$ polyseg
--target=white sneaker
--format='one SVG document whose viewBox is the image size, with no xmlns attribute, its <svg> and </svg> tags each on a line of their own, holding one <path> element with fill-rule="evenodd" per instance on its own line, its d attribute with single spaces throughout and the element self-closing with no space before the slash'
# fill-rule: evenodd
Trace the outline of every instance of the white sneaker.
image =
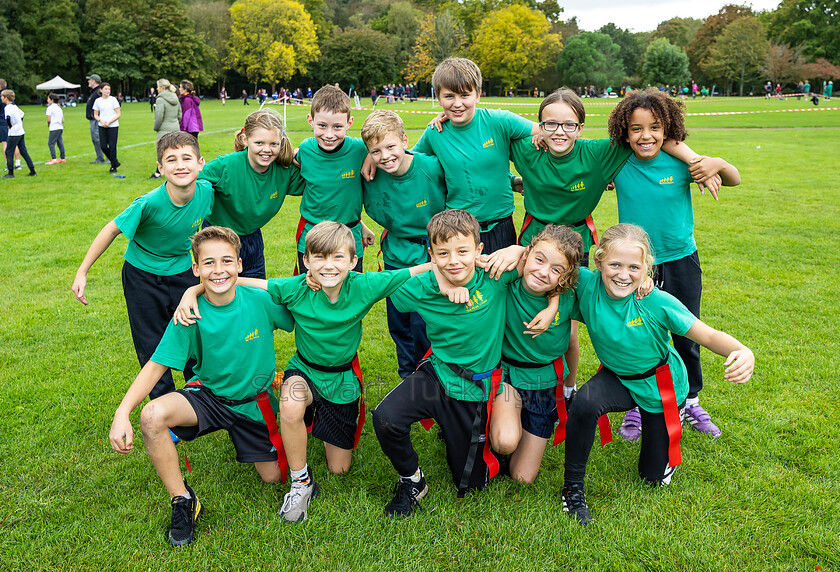
<svg viewBox="0 0 840 572">
<path fill-rule="evenodd" d="M 291 486 L 290 492 L 285 495 L 283 504 L 278 516 L 287 522 L 298 523 L 306 520 L 308 513 L 308 507 L 310 503 L 318 494 L 318 484 L 313 480 L 307 485 L 293 482 Z"/>
</svg>

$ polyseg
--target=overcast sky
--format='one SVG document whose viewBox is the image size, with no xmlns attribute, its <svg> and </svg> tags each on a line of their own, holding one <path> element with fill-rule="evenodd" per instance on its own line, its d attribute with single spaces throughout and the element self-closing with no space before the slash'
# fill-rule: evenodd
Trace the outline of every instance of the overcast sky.
<svg viewBox="0 0 840 572">
<path fill-rule="evenodd" d="M 716 14 L 721 7 L 727 4 L 750 4 L 755 11 L 774 9 L 779 5 L 781 0 L 726 1 L 716 0 L 580 0 L 560 0 L 560 4 L 564 9 L 562 19 L 566 20 L 576 16 L 581 30 L 593 31 L 610 22 L 614 23 L 619 27 L 637 32 L 654 30 L 660 22 L 676 17 L 704 18 L 712 14 Z"/>
</svg>

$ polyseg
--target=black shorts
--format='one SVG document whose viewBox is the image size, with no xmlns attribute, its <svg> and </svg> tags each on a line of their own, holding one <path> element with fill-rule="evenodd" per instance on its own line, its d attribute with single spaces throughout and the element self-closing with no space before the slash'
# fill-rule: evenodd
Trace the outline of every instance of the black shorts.
<svg viewBox="0 0 840 572">
<path fill-rule="evenodd" d="M 313 401 L 306 409 L 304 416 L 304 422 L 310 429 L 313 436 L 327 443 L 346 450 L 353 450 L 359 407 L 359 400 L 344 404 L 336 404 L 323 398 L 305 372 L 292 368 L 285 370 L 284 379 L 288 379 L 292 376 L 300 376 L 305 380 L 312 394 Z"/>
<path fill-rule="evenodd" d="M 268 461 L 278 461 L 277 452 L 270 440 L 268 430 L 265 424 L 256 422 L 224 405 L 207 391 L 203 391 L 200 386 L 190 386 L 176 391 L 185 397 L 194 411 L 198 420 L 198 426 L 185 427 L 181 426 L 171 428 L 172 432 L 184 441 L 191 441 L 198 437 L 223 429 L 227 431 L 236 451 L 236 461 L 243 463 L 252 463 Z"/>
<path fill-rule="evenodd" d="M 517 243 L 517 236 L 512 215 L 497 223 L 490 229 L 485 231 L 482 226 L 480 234 L 480 240 L 483 244 L 483 248 L 482 253 L 489 254 Z"/>
<path fill-rule="evenodd" d="M 521 421 L 522 429 L 540 438 L 548 438 L 553 434 L 555 426 L 558 421 L 558 416 L 556 404 L 556 387 L 537 390 L 515 388 L 522 400 Z"/>
</svg>

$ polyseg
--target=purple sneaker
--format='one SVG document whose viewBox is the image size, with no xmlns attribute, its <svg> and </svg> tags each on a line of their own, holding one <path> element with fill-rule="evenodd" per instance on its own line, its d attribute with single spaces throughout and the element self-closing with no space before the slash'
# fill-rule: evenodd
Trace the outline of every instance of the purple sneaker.
<svg viewBox="0 0 840 572">
<path fill-rule="evenodd" d="M 683 423 L 688 422 L 692 428 L 702 433 L 715 437 L 721 435 L 721 430 L 711 421 L 710 416 L 699 403 L 685 408 L 682 419 Z"/>
<path fill-rule="evenodd" d="M 622 424 L 619 429 L 619 435 L 627 441 L 633 442 L 639 439 L 642 430 L 641 423 L 641 416 L 638 408 L 634 408 L 627 411 L 625 414 Z"/>
</svg>

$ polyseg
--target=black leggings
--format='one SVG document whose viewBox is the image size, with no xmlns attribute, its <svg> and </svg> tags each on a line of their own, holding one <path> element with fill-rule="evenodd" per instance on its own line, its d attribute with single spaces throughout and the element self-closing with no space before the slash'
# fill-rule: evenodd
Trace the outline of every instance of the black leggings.
<svg viewBox="0 0 840 572">
<path fill-rule="evenodd" d="M 21 156 L 25 161 L 31 173 L 35 173 L 34 165 L 25 145 L 25 135 L 14 136 L 10 135 L 8 138 L 6 152 L 6 158 L 8 173 L 13 176 L 14 174 L 14 158 L 15 150 L 19 148 Z"/>
<path fill-rule="evenodd" d="M 99 128 L 100 138 L 100 146 L 103 153 L 110 161 L 111 168 L 116 169 L 120 164 L 117 158 L 117 144 L 119 127 L 102 127 L 100 124 Z"/>
<path fill-rule="evenodd" d="M 588 459 L 592 448 L 597 424 L 599 417 L 605 413 L 626 411 L 638 406 L 631 394 L 614 373 L 606 369 L 601 369 L 576 393 L 568 414 L 566 430 L 565 459 L 565 483 L 583 483 Z M 668 451 L 669 441 L 664 414 L 648 412 L 640 408 L 642 427 L 640 454 L 638 464 L 639 475 L 645 480 L 657 484 L 662 483 L 674 470 L 668 466 Z"/>
</svg>

